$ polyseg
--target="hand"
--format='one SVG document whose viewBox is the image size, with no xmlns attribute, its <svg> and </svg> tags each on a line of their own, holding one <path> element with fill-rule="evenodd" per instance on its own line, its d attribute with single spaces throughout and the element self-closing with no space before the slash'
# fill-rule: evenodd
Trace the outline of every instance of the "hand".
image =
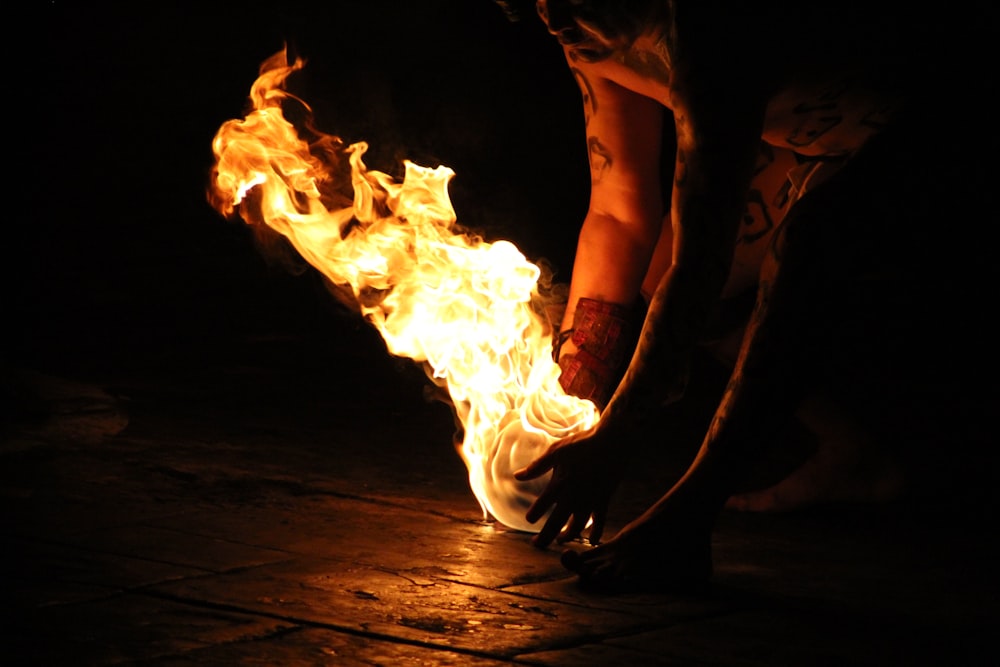
<svg viewBox="0 0 1000 667">
<path fill-rule="evenodd" d="M 611 446 L 620 438 L 619 430 L 602 422 L 591 430 L 553 443 L 545 452 L 526 467 L 514 473 L 515 480 L 523 481 L 536 478 L 552 470 L 552 475 L 548 484 L 525 514 L 528 523 L 535 523 L 551 508 L 552 512 L 532 543 L 545 549 L 554 539 L 561 543 L 579 538 L 591 520 L 589 540 L 592 544 L 598 544 L 603 533 L 610 498 L 620 479 L 623 465 L 622 455 Z"/>
</svg>

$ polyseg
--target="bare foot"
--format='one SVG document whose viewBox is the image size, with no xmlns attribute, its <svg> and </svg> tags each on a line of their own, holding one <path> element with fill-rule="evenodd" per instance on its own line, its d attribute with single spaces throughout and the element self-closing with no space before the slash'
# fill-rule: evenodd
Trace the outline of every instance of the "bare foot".
<svg viewBox="0 0 1000 667">
<path fill-rule="evenodd" d="M 857 503 L 884 503 L 898 498 L 904 491 L 905 481 L 902 471 L 896 462 L 884 452 L 873 437 L 833 404 L 822 399 L 811 399 L 798 414 L 805 426 L 818 437 L 816 452 L 796 470 L 779 482 L 765 489 L 732 496 L 726 504 L 727 508 L 741 511 L 778 512 L 794 510 L 817 504 L 846 502 Z"/>
</svg>

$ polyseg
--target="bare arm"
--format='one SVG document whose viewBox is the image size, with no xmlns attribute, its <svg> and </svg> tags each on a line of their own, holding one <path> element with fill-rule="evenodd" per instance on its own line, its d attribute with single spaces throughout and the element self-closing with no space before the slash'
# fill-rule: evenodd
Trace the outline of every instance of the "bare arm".
<svg viewBox="0 0 1000 667">
<path fill-rule="evenodd" d="M 533 523 L 552 510 L 534 542 L 539 546 L 579 536 L 592 516 L 591 541 L 598 541 L 603 530 L 607 505 L 617 481 L 623 458 L 635 444 L 627 433 L 630 422 L 645 417 L 684 387 L 688 359 L 727 280 L 737 233 L 761 135 L 763 105 L 741 96 L 726 96 L 727 105 L 715 104 L 716 97 L 701 98 L 677 87 L 672 103 L 678 146 L 670 212 L 674 223 L 674 254 L 672 264 L 655 290 L 637 350 L 625 376 L 594 430 L 558 441 L 515 477 L 529 480 L 553 469 L 553 479 L 525 515 Z M 662 110 L 656 102 L 607 83 L 591 89 L 607 93 L 596 97 L 598 109 L 588 122 L 588 136 L 607 139 L 608 155 L 626 158 L 595 179 L 587 225 L 618 221 L 614 229 L 628 230 L 630 223 L 647 230 L 645 252 L 651 252 L 660 224 L 659 154 Z M 597 122 L 603 99 L 613 100 L 606 124 Z M 658 129 L 652 133 L 627 123 L 644 118 Z M 598 289 L 608 280 L 598 270 L 592 276 Z M 632 286 L 637 291 L 646 267 L 644 263 Z M 586 286 L 588 278 L 574 277 L 574 281 Z M 591 152 L 592 166 L 601 166 Z M 633 104 L 636 116 L 628 115 Z"/>
<path fill-rule="evenodd" d="M 591 171 L 591 195 L 588 209 L 579 237 L 564 329 L 571 327 L 575 302 L 582 297 L 630 306 L 636 299 L 661 227 L 663 209 L 659 176 L 659 168 L 663 110 L 657 102 L 626 89 L 602 76 L 593 67 L 570 60 L 571 69 L 581 88 L 586 122 L 586 138 Z"/>
<path fill-rule="evenodd" d="M 679 86 L 674 89 L 673 104 L 678 145 L 671 208 L 675 239 L 673 262 L 654 293 L 637 351 L 621 384 L 604 414 L 612 420 L 622 412 L 637 417 L 683 393 L 688 360 L 728 277 L 739 224 L 761 136 L 764 103 L 745 96 L 728 96 L 725 104 L 717 102 L 717 92 L 708 100 L 700 93 L 689 93 Z"/>
</svg>

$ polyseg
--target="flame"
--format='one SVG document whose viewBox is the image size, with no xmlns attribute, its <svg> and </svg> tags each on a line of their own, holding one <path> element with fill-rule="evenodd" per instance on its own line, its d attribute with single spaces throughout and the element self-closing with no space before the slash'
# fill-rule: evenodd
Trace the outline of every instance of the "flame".
<svg viewBox="0 0 1000 667">
<path fill-rule="evenodd" d="M 381 332 L 390 353 L 422 363 L 431 381 L 447 390 L 464 435 L 459 451 L 468 469 L 470 485 L 485 515 L 513 529 L 537 531 L 523 516 L 547 482 L 547 477 L 525 483 L 514 480 L 512 473 L 538 456 L 554 441 L 594 425 L 599 415 L 593 403 L 567 395 L 558 384 L 559 368 L 552 359 L 551 328 L 540 307 L 539 269 L 508 241 L 487 242 L 458 228 L 447 187 L 455 172 L 446 167 L 426 168 L 405 160 L 403 182 L 364 166 L 365 142 L 344 146 L 339 138 L 308 128 L 314 136 L 307 142 L 283 115 L 282 102 L 295 99 L 309 116 L 309 106 L 285 90 L 286 79 L 306 63 L 299 57 L 290 65 L 284 48 L 264 62 L 249 95 L 254 109 L 242 120 L 229 120 L 221 126 L 212 143 L 216 160 L 209 192 L 213 205 L 227 218 L 237 212 L 247 223 L 265 224 L 284 235 L 302 257 L 334 284 L 351 289 L 362 315 Z"/>
</svg>

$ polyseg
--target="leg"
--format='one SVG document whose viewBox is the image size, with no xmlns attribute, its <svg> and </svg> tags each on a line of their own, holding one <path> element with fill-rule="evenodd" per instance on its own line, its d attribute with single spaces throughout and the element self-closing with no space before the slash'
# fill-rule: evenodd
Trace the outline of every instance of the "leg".
<svg viewBox="0 0 1000 667">
<path fill-rule="evenodd" d="M 815 450 L 800 466 L 776 483 L 765 488 L 731 496 L 726 508 L 743 511 L 776 512 L 795 510 L 821 503 L 883 503 L 900 498 L 906 484 L 899 464 L 883 450 L 874 433 L 838 401 L 822 393 L 810 393 L 803 401 L 795 415 L 815 444 Z"/>
</svg>

